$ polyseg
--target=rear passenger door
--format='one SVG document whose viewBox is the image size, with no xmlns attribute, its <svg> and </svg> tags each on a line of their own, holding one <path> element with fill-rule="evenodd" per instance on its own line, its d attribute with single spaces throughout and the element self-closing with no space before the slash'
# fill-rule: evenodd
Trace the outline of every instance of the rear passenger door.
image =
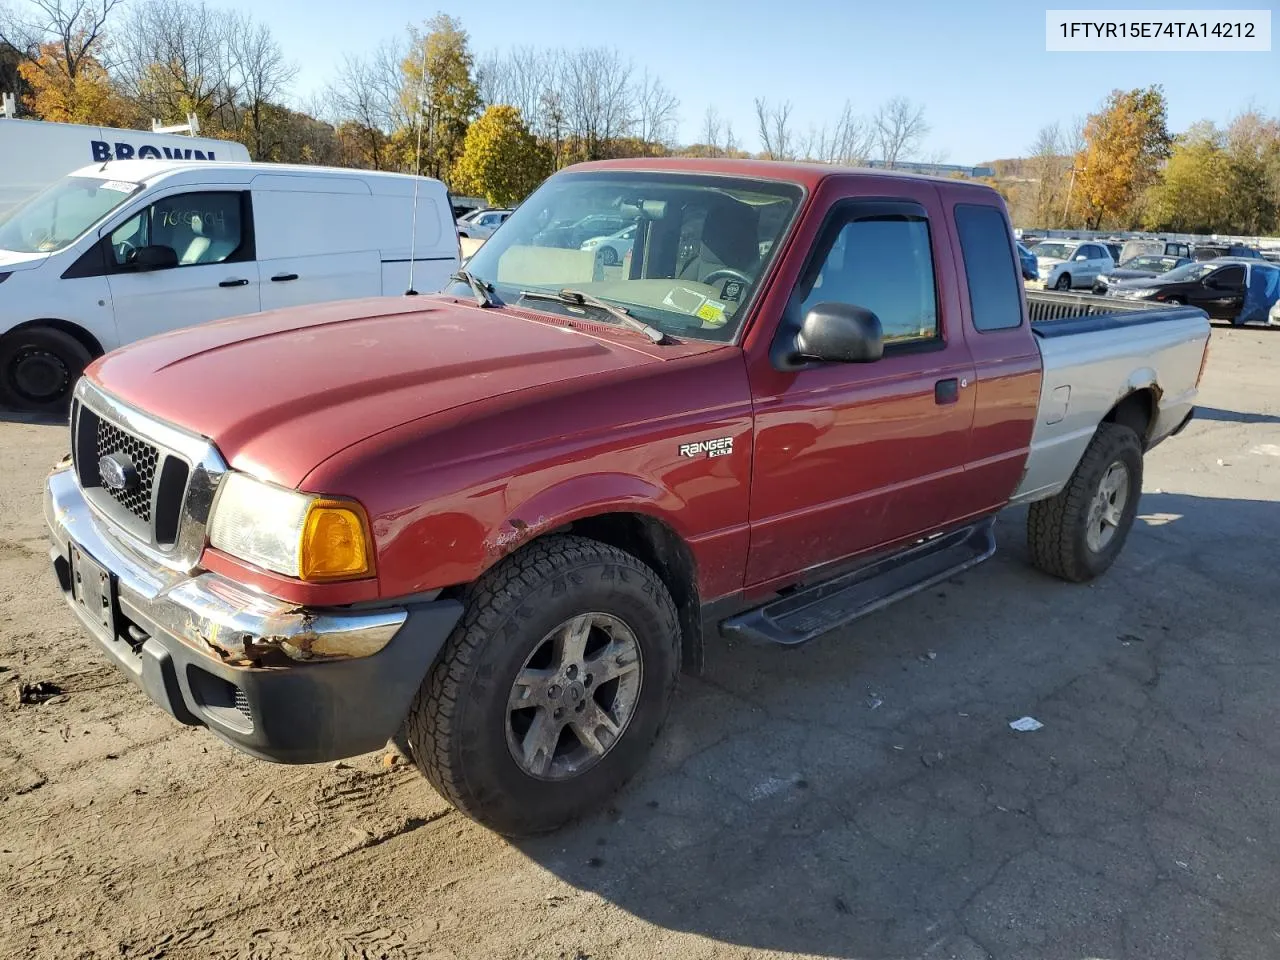
<svg viewBox="0 0 1280 960">
<path fill-rule="evenodd" d="M 951 208 L 960 254 L 964 293 L 965 336 L 974 364 L 974 414 L 965 471 L 965 484 L 957 502 L 966 514 L 982 514 L 1002 507 L 1018 486 L 1025 466 L 1039 407 L 1042 360 L 1030 326 L 1011 248 L 1011 229 L 1004 211 L 993 203 L 957 202 Z"/>
<path fill-rule="evenodd" d="M 747 586 L 760 586 L 816 566 L 841 560 L 946 524 L 958 516 L 973 408 L 972 367 L 954 309 L 939 278 L 951 278 L 949 238 L 936 189 L 929 183 L 893 183 L 893 198 L 851 198 L 837 202 L 830 210 L 786 306 L 777 336 L 794 338 L 801 319 L 814 304 L 833 301 L 865 307 L 880 318 L 885 345 L 883 358 L 871 363 L 811 363 L 798 370 L 781 368 L 768 357 L 752 356 L 749 368 L 757 422 L 751 493 Z"/>
</svg>

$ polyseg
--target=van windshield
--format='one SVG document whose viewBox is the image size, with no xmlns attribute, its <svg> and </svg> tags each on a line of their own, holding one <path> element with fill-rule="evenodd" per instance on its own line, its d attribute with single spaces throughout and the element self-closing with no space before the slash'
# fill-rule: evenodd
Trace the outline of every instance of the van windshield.
<svg viewBox="0 0 1280 960">
<path fill-rule="evenodd" d="M 133 182 L 82 177 L 69 177 L 57 182 L 0 218 L 0 250 L 22 253 L 51 253 L 65 248 L 106 215 L 129 199 L 142 185 Z"/>
<path fill-rule="evenodd" d="M 492 289 L 500 302 L 603 323 L 613 322 L 606 308 L 583 307 L 579 294 L 608 303 L 673 336 L 732 341 L 749 304 L 799 206 L 802 190 L 794 184 L 706 175 L 652 173 L 643 171 L 562 173 L 549 179 L 504 222 L 467 263 L 468 272 Z M 568 289 L 574 302 L 560 306 L 553 297 Z M 449 292 L 472 296 L 464 283 Z"/>
</svg>

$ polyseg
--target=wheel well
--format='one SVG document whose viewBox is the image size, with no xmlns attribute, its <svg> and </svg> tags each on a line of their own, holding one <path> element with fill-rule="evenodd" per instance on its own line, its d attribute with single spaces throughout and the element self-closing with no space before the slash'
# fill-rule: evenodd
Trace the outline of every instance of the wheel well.
<svg viewBox="0 0 1280 960">
<path fill-rule="evenodd" d="M 568 532 L 614 546 L 628 552 L 654 570 L 667 588 L 675 602 L 681 623 L 683 668 L 694 674 L 701 672 L 703 661 L 703 636 L 696 566 L 691 551 L 679 535 L 663 521 L 646 515 L 630 513 L 612 513 L 582 519 L 571 523 Z"/>
<path fill-rule="evenodd" d="M 40 327 L 46 327 L 59 330 L 75 338 L 90 354 L 92 358 L 100 357 L 105 352 L 97 339 L 90 333 L 82 327 L 72 322 L 54 318 L 45 318 L 21 323 L 12 328 L 8 333 Z"/>
<path fill-rule="evenodd" d="M 1107 413 L 1102 422 L 1116 423 L 1130 428 L 1136 433 L 1145 448 L 1156 409 L 1156 394 L 1153 388 L 1143 388 L 1130 393 L 1121 400 Z"/>
</svg>

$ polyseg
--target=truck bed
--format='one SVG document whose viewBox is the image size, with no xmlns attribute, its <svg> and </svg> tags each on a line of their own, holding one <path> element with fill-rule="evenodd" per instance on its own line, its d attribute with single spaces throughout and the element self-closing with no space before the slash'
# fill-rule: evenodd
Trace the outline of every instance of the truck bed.
<svg viewBox="0 0 1280 960">
<path fill-rule="evenodd" d="M 1172 320 L 1201 313 L 1197 308 L 1093 295 L 1084 293 L 1026 290 L 1026 300 L 1033 331 L 1041 339 L 1123 328 Z"/>
<path fill-rule="evenodd" d="M 1155 404 L 1153 420 L 1144 441 L 1149 448 L 1175 430 L 1191 412 L 1203 353 L 1210 329 L 1207 317 L 1199 308 L 1052 291 L 1027 291 L 1028 310 L 1043 363 L 1043 381 L 1025 475 L 1012 500 L 1026 502 L 1056 495 L 1068 480 L 1099 424 L 1119 401 L 1135 391 L 1150 390 Z"/>
</svg>

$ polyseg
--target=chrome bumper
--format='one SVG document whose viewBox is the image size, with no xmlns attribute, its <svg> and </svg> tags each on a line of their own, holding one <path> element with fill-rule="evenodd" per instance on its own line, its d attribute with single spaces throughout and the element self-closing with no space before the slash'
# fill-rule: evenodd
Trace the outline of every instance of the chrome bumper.
<svg viewBox="0 0 1280 960">
<path fill-rule="evenodd" d="M 52 542 L 51 560 L 66 601 L 103 653 L 159 706 L 183 724 L 205 726 L 218 737 L 258 758 L 287 763 L 323 762 L 379 749 L 401 726 L 414 696 L 461 616 L 463 606 L 456 599 L 411 600 L 394 607 L 358 610 L 308 610 L 251 592 L 213 573 L 189 575 L 141 561 L 107 534 L 79 490 L 71 469 L 59 469 L 48 477 L 43 504 Z M 72 545 L 79 556 L 105 569 L 108 588 L 94 612 L 82 599 L 86 586 L 73 590 Z"/>
<path fill-rule="evenodd" d="M 189 576 L 144 562 L 119 547 L 103 531 L 78 486 L 72 469 L 68 468 L 51 473 L 45 489 L 45 519 L 56 551 L 66 557 L 71 540 L 117 578 L 120 609 L 131 620 L 144 619 L 167 633 L 217 657 L 255 661 L 274 648 L 295 660 L 325 659 L 370 656 L 383 648 L 408 618 L 405 609 L 387 608 L 356 612 L 312 611 L 246 590 L 216 574 L 205 573 Z"/>
</svg>

